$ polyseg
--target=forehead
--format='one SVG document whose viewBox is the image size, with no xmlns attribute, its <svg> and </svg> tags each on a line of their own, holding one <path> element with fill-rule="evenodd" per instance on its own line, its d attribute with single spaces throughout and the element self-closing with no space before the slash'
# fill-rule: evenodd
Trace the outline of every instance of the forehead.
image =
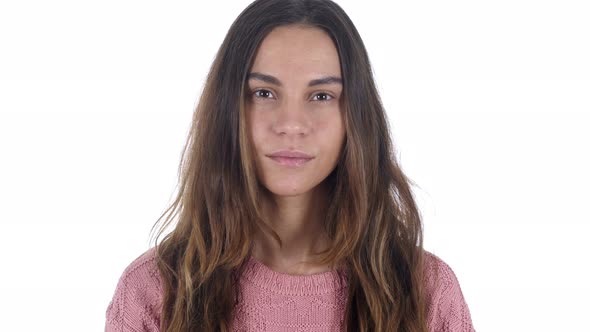
<svg viewBox="0 0 590 332">
<path fill-rule="evenodd" d="M 259 47 L 251 70 L 279 76 L 286 79 L 303 76 L 331 75 L 340 76 L 340 63 L 336 47 L 328 34 L 319 28 L 294 25 L 276 27 L 266 36 Z"/>
</svg>

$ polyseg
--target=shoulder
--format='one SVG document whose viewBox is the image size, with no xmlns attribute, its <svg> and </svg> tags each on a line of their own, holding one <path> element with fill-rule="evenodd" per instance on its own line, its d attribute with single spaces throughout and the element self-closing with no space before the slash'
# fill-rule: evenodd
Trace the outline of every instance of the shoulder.
<svg viewBox="0 0 590 332">
<path fill-rule="evenodd" d="M 433 295 L 440 295 L 441 292 L 447 292 L 454 289 L 456 291 L 459 286 L 457 277 L 451 267 L 443 260 L 438 256 L 428 251 L 425 251 L 424 261 L 426 288 Z"/>
<path fill-rule="evenodd" d="M 119 279 L 113 297 L 108 306 L 106 312 L 106 332 L 117 331 L 123 332 L 140 330 L 143 331 L 159 331 L 159 319 L 161 307 L 163 291 L 160 274 L 157 265 L 157 260 L 155 248 L 151 248 L 132 261 L 125 269 Z"/>
<path fill-rule="evenodd" d="M 457 276 L 448 264 L 435 254 L 425 251 L 424 263 L 425 271 L 425 283 L 428 323 L 430 331 L 451 332 L 462 332 L 475 331 L 472 324 L 470 312 L 460 286 Z"/>
</svg>

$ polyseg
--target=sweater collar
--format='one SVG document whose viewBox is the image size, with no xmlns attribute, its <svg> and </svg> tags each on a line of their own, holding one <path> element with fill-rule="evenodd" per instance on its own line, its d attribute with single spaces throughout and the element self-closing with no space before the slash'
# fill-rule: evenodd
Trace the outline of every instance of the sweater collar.
<svg viewBox="0 0 590 332">
<path fill-rule="evenodd" d="M 329 271 L 306 275 L 294 275 L 275 271 L 252 256 L 249 256 L 242 276 L 257 286 L 275 293 L 290 295 L 315 295 L 335 292 L 340 291 L 347 286 L 348 279 L 345 270 L 341 269 Z"/>
</svg>

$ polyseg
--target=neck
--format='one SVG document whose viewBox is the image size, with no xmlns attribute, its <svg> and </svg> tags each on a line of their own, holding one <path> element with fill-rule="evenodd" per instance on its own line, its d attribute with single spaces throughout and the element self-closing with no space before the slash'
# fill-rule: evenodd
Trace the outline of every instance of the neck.
<svg viewBox="0 0 590 332">
<path fill-rule="evenodd" d="M 265 220 L 277 233 L 281 239 L 282 247 L 269 233 L 257 233 L 253 253 L 255 258 L 276 270 L 288 273 L 303 274 L 313 273 L 330 269 L 329 267 L 325 267 L 306 262 L 314 259 L 314 254 L 326 248 L 328 243 L 322 224 L 328 200 L 325 190 L 320 186 L 305 194 L 296 196 L 277 196 L 269 194 L 263 201 L 262 208 Z"/>
</svg>

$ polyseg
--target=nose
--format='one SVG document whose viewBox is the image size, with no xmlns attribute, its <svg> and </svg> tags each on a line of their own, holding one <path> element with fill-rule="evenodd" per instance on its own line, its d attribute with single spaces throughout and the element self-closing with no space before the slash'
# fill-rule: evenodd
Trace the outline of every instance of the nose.
<svg viewBox="0 0 590 332">
<path fill-rule="evenodd" d="M 276 117 L 273 126 L 273 131 L 278 135 L 283 136 L 304 137 L 308 135 L 310 130 L 310 125 L 309 120 L 306 115 L 304 106 L 296 104 L 294 101 L 281 106 L 277 111 Z"/>
</svg>

